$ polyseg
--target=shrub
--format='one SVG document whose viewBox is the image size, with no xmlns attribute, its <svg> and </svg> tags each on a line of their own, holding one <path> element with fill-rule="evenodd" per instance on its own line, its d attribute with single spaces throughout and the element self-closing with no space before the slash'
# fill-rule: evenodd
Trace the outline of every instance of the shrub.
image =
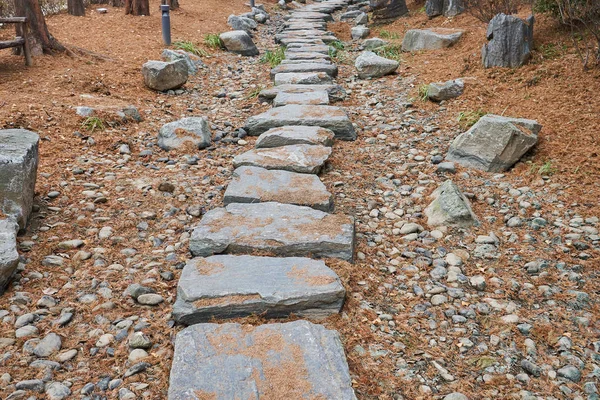
<svg viewBox="0 0 600 400">
<path fill-rule="evenodd" d="M 488 23 L 496 14 L 502 13 L 509 15 L 516 13 L 520 5 L 524 4 L 527 0 L 464 0 L 464 7 L 468 12 L 483 22 Z"/>
</svg>

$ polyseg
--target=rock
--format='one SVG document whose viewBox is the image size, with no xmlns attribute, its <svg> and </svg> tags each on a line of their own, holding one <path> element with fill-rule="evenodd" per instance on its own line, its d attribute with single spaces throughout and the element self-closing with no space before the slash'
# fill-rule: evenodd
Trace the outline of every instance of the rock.
<svg viewBox="0 0 600 400">
<path fill-rule="evenodd" d="M 151 366 L 151 364 L 147 362 L 140 362 L 127 369 L 123 376 L 125 378 L 132 376 L 145 371 L 145 370 Z"/>
<path fill-rule="evenodd" d="M 158 187 L 158 190 L 162 192 L 172 193 L 175 191 L 176 187 L 172 183 L 166 182 L 161 182 Z"/>
<path fill-rule="evenodd" d="M 302 105 L 328 105 L 330 101 L 329 100 L 329 94 L 325 91 L 306 91 L 308 92 L 301 93 L 279 92 L 273 101 L 273 107 L 279 107 L 291 104 Z"/>
<path fill-rule="evenodd" d="M 187 82 L 188 76 L 188 67 L 185 60 L 178 60 L 176 61 L 167 62 L 159 61 L 149 61 L 143 65 L 142 72 L 146 86 L 154 90 L 161 91 L 173 90 L 181 87 Z"/>
<path fill-rule="evenodd" d="M 233 158 L 233 167 L 252 166 L 268 169 L 277 169 L 306 174 L 318 174 L 331 154 L 331 147 L 312 145 L 299 144 L 286 146 L 270 148 L 261 148 L 250 150 Z"/>
<path fill-rule="evenodd" d="M 456 137 L 450 146 L 447 159 L 458 163 L 464 166 L 490 172 L 501 172 L 509 169 L 529 150 L 537 143 L 537 136 L 542 127 L 536 121 L 524 119 L 510 118 L 489 114 L 484 116 L 466 132 Z"/>
<path fill-rule="evenodd" d="M 463 0 L 427 0 L 425 5 L 425 9 L 427 16 L 431 18 L 437 16 L 443 15 L 449 17 L 453 17 L 463 12 L 464 11 Z"/>
<path fill-rule="evenodd" d="M 3 294 L 9 283 L 18 265 L 19 257 L 17 250 L 17 241 L 16 241 L 18 226 L 14 220 L 10 219 L 0 219 L 0 295 Z"/>
<path fill-rule="evenodd" d="M 447 395 L 442 399 L 445 400 L 469 400 L 468 397 L 461 393 L 458 392 L 454 392 Z"/>
<path fill-rule="evenodd" d="M 298 73 L 321 72 L 325 73 L 331 77 L 336 77 L 338 73 L 338 68 L 335 64 L 329 63 L 305 62 L 304 63 L 286 64 L 281 64 L 271 70 L 270 73 L 271 79 L 274 79 L 277 74 L 286 73 Z"/>
<path fill-rule="evenodd" d="M 258 25 L 256 20 L 241 16 L 230 15 L 228 18 L 227 23 L 234 31 L 244 31 L 248 33 L 252 31 L 257 29 Z"/>
<path fill-rule="evenodd" d="M 311 145 L 332 146 L 335 134 L 331 130 L 314 126 L 281 126 L 283 127 L 274 128 L 267 131 L 259 136 L 255 143 L 255 148 L 268 148 L 285 146 L 290 145 L 304 144 Z"/>
<path fill-rule="evenodd" d="M 576 383 L 580 381 L 581 379 L 581 373 L 578 368 L 572 365 L 567 365 L 557 370 L 557 375 L 564 378 Z"/>
<path fill-rule="evenodd" d="M 259 52 L 252 39 L 245 31 L 241 30 L 236 30 L 234 31 L 226 32 L 221 34 L 220 38 L 223 44 L 228 51 L 245 56 L 255 56 L 259 54 Z"/>
<path fill-rule="evenodd" d="M 428 99 L 437 102 L 450 99 L 455 98 L 459 96 L 463 93 L 464 87 L 464 82 L 460 79 L 455 79 L 457 80 L 452 80 L 441 83 L 432 83 L 428 85 L 427 92 Z"/>
<path fill-rule="evenodd" d="M 450 180 L 447 180 L 431 194 L 433 200 L 425 210 L 425 214 L 428 218 L 427 224 L 430 226 L 455 226 L 466 227 L 479 224 L 471 209 L 469 202 L 460 191 L 458 187 Z"/>
<path fill-rule="evenodd" d="M 275 202 L 306 206 L 330 213 L 333 209 L 333 196 L 327 190 L 325 186 L 317 176 L 308 174 L 301 174 L 280 170 L 270 170 L 254 167 L 239 167 L 234 171 L 232 180 L 226 190 L 223 201 L 225 205 L 233 203 L 244 203 Z"/>
<path fill-rule="evenodd" d="M 351 10 L 346 12 L 345 12 L 340 15 L 340 21 L 349 20 L 355 19 L 365 13 L 359 10 Z"/>
<path fill-rule="evenodd" d="M 368 15 L 367 13 L 363 12 L 361 12 L 354 20 L 355 25 L 367 25 L 369 20 Z"/>
<path fill-rule="evenodd" d="M 355 66 L 358 71 L 359 78 L 377 78 L 395 72 L 399 66 L 399 61 L 391 60 L 379 56 L 374 53 L 369 51 L 365 51 L 355 60 Z"/>
<path fill-rule="evenodd" d="M 158 144 L 160 148 L 168 151 L 179 148 L 186 142 L 190 142 L 200 149 L 210 146 L 212 137 L 209 125 L 207 119 L 203 117 L 188 117 L 163 125 L 158 134 Z"/>
<path fill-rule="evenodd" d="M 279 256 L 304 256 L 340 258 L 349 261 L 353 260 L 354 232 L 354 219 L 343 215 L 333 215 L 306 207 L 269 202 L 253 204 L 230 204 L 225 208 L 217 208 L 207 212 L 192 233 L 189 244 L 190 250 L 194 256 L 207 256 L 223 253 L 235 254 L 250 253 L 254 251 L 266 251 Z"/>
<path fill-rule="evenodd" d="M 197 74 L 198 70 L 198 65 L 203 65 L 203 64 L 198 57 L 185 51 L 181 50 L 176 50 L 164 49 L 161 56 L 164 60 L 171 62 L 181 60 L 185 62 L 187 68 L 188 76 L 192 76 Z M 194 57 L 195 61 L 191 59 Z"/>
<path fill-rule="evenodd" d="M 136 300 L 139 304 L 146 305 L 157 305 L 163 302 L 164 301 L 163 297 L 157 294 L 151 293 L 149 294 L 143 294 L 138 296 Z"/>
<path fill-rule="evenodd" d="M 196 258 L 189 261 L 184 268 L 178 285 L 177 298 L 173 310 L 173 315 L 176 321 L 188 325 L 204 322 L 214 319 L 237 318 L 254 314 L 272 318 L 287 317 L 292 313 L 301 317 L 320 318 L 339 312 L 343 303 L 345 291 L 337 275 L 321 261 L 295 257 L 282 258 L 247 256 L 219 255 L 206 258 Z"/>
<path fill-rule="evenodd" d="M 152 347 L 152 343 L 148 337 L 141 332 L 135 332 L 129 337 L 128 341 L 129 347 L 133 349 L 148 349 Z"/>
<path fill-rule="evenodd" d="M 34 347 L 33 352 L 37 357 L 41 357 L 43 358 L 48 357 L 61 349 L 62 343 L 61 337 L 54 333 L 49 333 Z"/>
<path fill-rule="evenodd" d="M 330 56 L 325 54 L 314 52 L 285 52 L 285 59 L 281 62 L 287 61 L 291 62 L 298 61 L 302 61 L 321 60 L 331 62 Z"/>
<path fill-rule="evenodd" d="M 39 137 L 36 133 L 22 129 L 6 129 L 0 131 L 0 213 L 14 219 L 19 226 L 19 231 L 24 231 L 32 209 L 38 164 L 38 151 Z"/>
<path fill-rule="evenodd" d="M 482 60 L 485 68 L 496 67 L 508 67 L 512 68 L 519 67 L 526 63 L 531 57 L 531 52 L 533 49 L 533 28 L 534 20 L 533 15 L 529 17 L 526 22 L 517 17 L 500 13 L 493 18 L 489 23 L 486 36 L 489 42 L 485 44 L 482 49 Z"/>
<path fill-rule="evenodd" d="M 378 38 L 369 38 L 371 39 L 367 39 L 362 43 L 362 47 L 366 50 L 372 50 L 381 47 L 385 46 L 389 43 L 388 42 L 382 39 Z"/>
<path fill-rule="evenodd" d="M 83 246 L 84 246 L 85 242 L 83 240 L 77 239 L 73 239 L 75 240 L 70 240 L 64 241 L 58 244 L 58 248 L 62 250 L 71 250 L 79 248 Z"/>
<path fill-rule="evenodd" d="M 80 106 L 76 107 L 76 114 L 83 117 L 89 117 L 94 115 L 98 112 L 102 112 L 104 114 L 110 114 L 111 117 L 120 119 L 121 121 L 126 122 L 132 120 L 137 122 L 141 122 L 142 118 L 139 111 L 136 107 L 132 105 L 126 106 L 102 106 L 93 108 L 85 106 Z"/>
<path fill-rule="evenodd" d="M 542 372 L 542 369 L 538 366 L 531 362 L 527 360 L 523 359 L 521 362 L 521 367 L 529 374 L 536 377 L 540 377 Z"/>
<path fill-rule="evenodd" d="M 328 93 L 330 101 L 334 102 L 339 101 L 344 101 L 346 97 L 346 93 L 343 87 L 335 84 L 313 85 L 306 85 L 298 84 L 294 85 L 290 84 L 271 87 L 273 88 L 264 89 L 260 92 L 259 97 L 267 100 L 274 99 L 280 92 L 293 93 L 305 93 L 309 91 L 325 91 Z"/>
<path fill-rule="evenodd" d="M 370 33 L 370 29 L 368 27 L 364 26 L 356 26 L 351 28 L 351 36 L 353 40 L 363 39 L 368 37 Z"/>
<path fill-rule="evenodd" d="M 48 384 L 47 383 L 45 392 L 47 396 L 48 400 L 61 400 L 66 398 L 71 395 L 71 390 L 67 386 L 62 383 L 58 382 L 52 382 Z"/>
<path fill-rule="evenodd" d="M 257 136 L 273 128 L 285 126 L 295 126 L 299 125 L 308 126 L 316 126 L 329 129 L 335 133 L 336 138 L 346 140 L 356 140 L 356 134 L 355 129 L 344 110 L 338 107 L 330 106 L 300 105 L 288 105 L 281 107 L 273 108 L 261 114 L 249 118 L 245 125 L 245 129 L 250 135 Z"/>
<path fill-rule="evenodd" d="M 291 72 L 289 73 L 279 73 L 274 76 L 274 83 L 276 86 L 285 85 L 316 85 L 329 84 L 333 82 L 331 76 L 324 72 Z"/>
<path fill-rule="evenodd" d="M 379 23 L 392 22 L 397 18 L 406 14 L 409 12 L 406 4 L 406 0 L 370 0 L 369 3 L 373 11 L 373 22 Z"/>
<path fill-rule="evenodd" d="M 463 31 L 451 29 L 437 28 L 431 29 L 412 29 L 407 31 L 403 39 L 402 46 L 402 50 L 407 52 L 425 50 L 431 50 L 445 48 L 452 46 L 459 40 L 463 33 Z"/>
<path fill-rule="evenodd" d="M 133 363 L 137 362 L 147 357 L 148 357 L 148 353 L 144 350 L 139 348 L 133 350 L 129 353 L 128 360 Z"/>
<path fill-rule="evenodd" d="M 18 391 L 19 390 L 33 391 L 41 393 L 44 391 L 44 386 L 45 388 L 44 382 L 40 379 L 33 379 L 31 380 L 27 380 L 21 381 L 16 383 L 15 387 Z"/>
<path fill-rule="evenodd" d="M 295 321 L 282 324 L 277 323 L 251 327 L 231 323 L 223 324 L 199 324 L 188 327 L 177 335 L 168 396 L 169 400 L 188 398 L 188 393 L 202 394 L 207 393 L 216 398 L 287 398 L 291 399 L 314 398 L 345 400 L 355 400 L 345 355 L 338 333 L 307 321 Z"/>
</svg>

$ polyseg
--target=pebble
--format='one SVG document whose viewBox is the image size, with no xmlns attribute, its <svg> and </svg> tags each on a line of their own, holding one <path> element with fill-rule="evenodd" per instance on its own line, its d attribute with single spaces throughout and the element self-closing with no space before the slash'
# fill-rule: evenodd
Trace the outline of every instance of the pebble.
<svg viewBox="0 0 600 400">
<path fill-rule="evenodd" d="M 164 301 L 163 297 L 157 294 L 151 293 L 149 294 L 143 294 L 137 297 L 138 304 L 139 303 L 145 305 L 157 305 L 163 302 Z"/>
</svg>

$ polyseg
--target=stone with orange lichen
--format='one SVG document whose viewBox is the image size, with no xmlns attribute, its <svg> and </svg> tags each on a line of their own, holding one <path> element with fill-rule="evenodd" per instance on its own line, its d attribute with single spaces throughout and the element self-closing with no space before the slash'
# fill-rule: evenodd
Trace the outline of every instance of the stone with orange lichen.
<svg viewBox="0 0 600 400">
<path fill-rule="evenodd" d="M 199 324 L 188 327 L 178 334 L 175 343 L 175 351 L 170 378 L 168 400 L 211 399 L 321 399 L 354 400 L 355 396 L 343 348 L 338 333 L 307 321 L 296 321 L 282 324 L 270 324 L 254 327 L 231 323 L 223 324 Z"/>
<path fill-rule="evenodd" d="M 301 174 L 280 170 L 268 170 L 263 168 L 243 166 L 236 169 L 233 174 L 233 178 L 228 186 L 223 199 L 225 205 L 232 203 L 244 203 L 275 202 L 307 206 L 319 210 L 329 212 L 333 211 L 333 197 L 318 177 L 311 174 Z"/>
<path fill-rule="evenodd" d="M 353 125 L 344 110 L 338 107 L 318 105 L 287 105 L 282 107 L 273 108 L 261 114 L 249 118 L 246 123 L 246 130 L 251 135 L 259 135 L 272 128 L 291 125 L 312 126 L 318 126 L 332 130 L 338 139 L 352 140 L 356 140 L 356 133 Z"/>
<path fill-rule="evenodd" d="M 354 233 L 354 218 L 337 214 L 330 214 L 307 207 L 270 202 L 265 203 L 249 204 L 233 203 L 224 208 L 217 208 L 207 212 L 192 233 L 189 244 L 190 250 L 194 256 L 207 256 L 224 253 L 235 254 L 247 254 L 256 251 L 266 251 L 279 256 L 305 256 L 338 258 L 349 261 L 353 261 Z"/>
<path fill-rule="evenodd" d="M 253 166 L 268 169 L 275 169 L 307 174 L 315 174 L 319 173 L 332 152 L 331 147 L 312 145 L 299 144 L 272 148 L 262 148 L 250 150 L 235 157 L 233 161 L 234 167 L 247 166 Z"/>
<path fill-rule="evenodd" d="M 285 317 L 291 314 L 313 318 L 321 318 L 339 312 L 343 304 L 345 291 L 337 275 L 321 261 L 297 257 L 278 258 L 241 255 L 218 255 L 205 258 L 196 258 L 189 261 L 184 268 L 178 285 L 177 298 L 173 308 L 173 316 L 177 322 L 188 325 L 204 322 L 214 319 L 238 318 L 254 314 L 269 317 Z M 221 265 L 221 268 L 208 275 L 198 272 L 206 269 L 205 265 Z"/>
</svg>

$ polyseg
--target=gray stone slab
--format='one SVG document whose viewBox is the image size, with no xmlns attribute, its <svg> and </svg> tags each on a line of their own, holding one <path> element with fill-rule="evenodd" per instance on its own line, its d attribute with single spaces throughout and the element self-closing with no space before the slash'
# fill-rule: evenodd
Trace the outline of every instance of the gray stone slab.
<svg viewBox="0 0 600 400">
<path fill-rule="evenodd" d="M 306 59 L 285 59 L 281 61 L 280 65 L 289 65 L 308 64 L 312 63 L 323 64 L 333 65 L 333 64 L 329 58 L 325 56 L 322 57 L 324 58 Z"/>
<path fill-rule="evenodd" d="M 312 45 L 314 46 L 325 45 L 325 41 L 320 38 L 306 38 L 286 37 L 277 42 L 285 46 L 296 45 Z M 329 37 L 327 43 L 336 40 Z"/>
<path fill-rule="evenodd" d="M 0 130 L 0 211 L 16 221 L 21 231 L 25 228 L 32 209 L 39 157 L 38 153 L 39 137 L 36 133 L 22 129 Z"/>
<path fill-rule="evenodd" d="M 263 100 L 273 100 L 279 92 L 296 93 L 304 93 L 310 91 L 326 91 L 328 94 L 331 102 L 342 101 L 346 100 L 346 93 L 343 87 L 336 84 L 314 85 L 300 85 L 284 84 L 286 85 L 281 85 L 270 88 L 264 89 L 260 92 L 259 97 Z"/>
<path fill-rule="evenodd" d="M 285 32 L 303 30 L 316 30 L 325 31 L 327 26 L 326 23 L 316 22 L 309 23 L 293 22 L 286 22 L 284 25 L 285 29 L 284 30 Z"/>
<path fill-rule="evenodd" d="M 402 44 L 402 51 L 432 50 L 450 47 L 458 41 L 462 35 L 463 31 L 453 29 L 437 28 L 432 29 L 412 29 L 406 32 Z"/>
<path fill-rule="evenodd" d="M 323 72 L 332 77 L 336 77 L 338 73 L 338 68 L 335 64 L 327 63 L 322 64 L 318 63 L 299 63 L 297 64 L 282 64 L 272 69 L 270 73 L 273 80 L 277 74 L 284 73 L 306 73 Z"/>
<path fill-rule="evenodd" d="M 188 327 L 177 334 L 168 394 L 168 400 L 236 399 L 318 399 L 355 400 L 348 367 L 339 334 L 322 326 L 305 321 L 295 321 L 282 324 L 268 324 L 255 327 L 231 323 L 221 324 L 199 324 Z"/>
<path fill-rule="evenodd" d="M 225 205 L 233 203 L 248 203 L 275 202 L 305 206 L 330 213 L 333 209 L 333 195 L 327 191 L 326 187 L 316 175 L 296 173 L 282 170 L 268 170 L 263 168 L 247 166 L 241 166 L 234 171 L 232 179 L 225 192 L 223 201 Z"/>
<path fill-rule="evenodd" d="M 325 146 L 305 145 L 292 145 L 273 148 L 261 148 L 250 150 L 234 157 L 233 163 L 236 168 L 242 166 L 255 166 L 268 169 L 276 169 L 307 174 L 318 174 L 329 157 L 331 153 L 331 148 Z"/>
<path fill-rule="evenodd" d="M 286 51 L 285 54 L 286 60 L 303 60 L 320 59 L 324 59 L 330 61 L 332 60 L 329 56 L 322 53 L 314 52 L 290 52 Z"/>
<path fill-rule="evenodd" d="M 339 214 L 332 214 L 306 207 L 272 202 L 251 204 L 234 203 L 222 208 L 218 208 L 208 211 L 203 217 L 199 225 L 193 230 L 189 244 L 190 251 L 195 256 L 205 257 L 216 254 L 251 254 L 257 251 L 265 251 L 277 256 L 294 257 L 337 258 L 351 262 L 353 258 L 354 240 L 354 221 L 351 217 Z"/>
<path fill-rule="evenodd" d="M 329 46 L 324 44 L 320 45 L 316 45 L 297 43 L 292 43 L 288 45 L 286 51 L 290 53 L 297 52 L 318 52 L 327 55 L 329 54 Z"/>
<path fill-rule="evenodd" d="M 301 11 L 295 11 L 290 14 L 290 19 L 309 20 L 321 20 L 329 22 L 333 22 L 333 18 L 330 14 L 324 13 L 315 12 L 305 11 L 307 12 Z"/>
<path fill-rule="evenodd" d="M 259 136 L 255 143 L 255 148 L 267 148 L 284 146 L 289 145 L 303 144 L 329 146 L 333 145 L 334 134 L 331 130 L 319 127 L 305 126 L 284 126 L 271 129 Z"/>
<path fill-rule="evenodd" d="M 17 244 L 16 240 L 18 225 L 11 219 L 0 219 L 0 295 L 3 294 L 12 276 L 18 265 L 19 256 L 17 250 Z"/>
<path fill-rule="evenodd" d="M 323 72 L 298 72 L 294 73 L 290 72 L 291 73 L 279 73 L 274 76 L 274 85 L 299 84 L 331 84 L 333 81 L 331 77 L 327 73 Z"/>
<path fill-rule="evenodd" d="M 297 93 L 279 92 L 273 102 L 273 106 L 276 107 L 284 106 L 289 104 L 306 105 L 329 105 L 329 96 L 326 91 L 309 91 L 311 92 Z"/>
<path fill-rule="evenodd" d="M 257 136 L 272 128 L 293 125 L 318 126 L 329 129 L 335 133 L 336 138 L 346 140 L 356 140 L 356 134 L 355 130 L 345 111 L 342 108 L 331 106 L 297 105 L 288 105 L 286 106 L 273 108 L 261 114 L 249 118 L 245 124 L 246 130 L 251 135 Z"/>
<path fill-rule="evenodd" d="M 189 260 L 183 269 L 178 285 L 177 298 L 173 308 L 173 316 L 178 323 L 189 325 L 221 319 L 245 317 L 253 314 L 271 318 L 287 317 L 291 314 L 309 318 L 323 318 L 339 312 L 343 304 L 345 291 L 337 275 L 321 261 L 298 257 L 289 257 L 283 258 L 242 255 L 217 255 L 205 258 L 200 257 Z"/>
</svg>

